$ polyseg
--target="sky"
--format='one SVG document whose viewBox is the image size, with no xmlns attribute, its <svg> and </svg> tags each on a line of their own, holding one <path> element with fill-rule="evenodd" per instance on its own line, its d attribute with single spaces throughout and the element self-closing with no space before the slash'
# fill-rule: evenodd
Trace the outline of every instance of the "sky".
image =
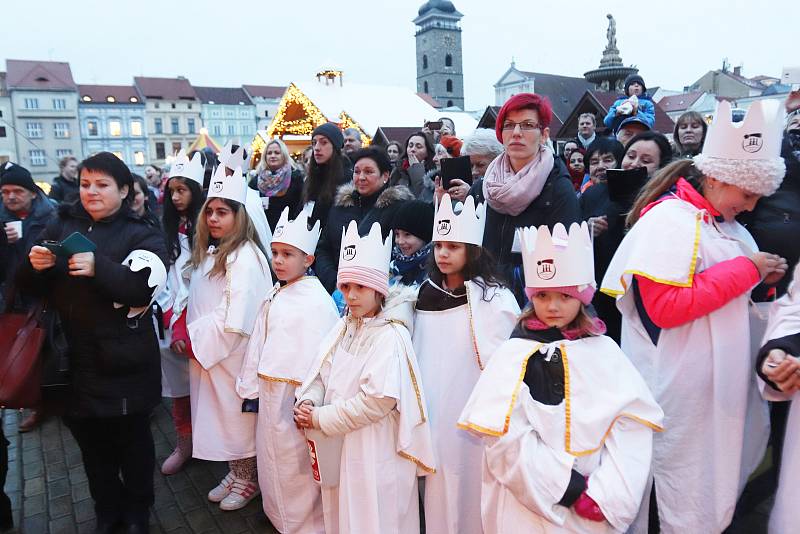
<svg viewBox="0 0 800 534">
<path fill-rule="evenodd" d="M 195 85 L 236 87 L 243 84 L 286 85 L 294 80 L 308 80 L 323 67 L 344 70 L 344 81 L 404 86 L 416 90 L 414 19 L 422 0 L 304 0 L 255 2 L 196 0 L 101 0 L 3 0 L 2 12 L 5 23 L 0 34 L 0 60 L 17 59 L 69 61 L 76 83 L 99 84 L 132 84 L 133 76 L 186 76 Z M 724 57 L 734 66 L 742 65 L 745 76 L 766 75 L 780 76 L 785 66 L 800 66 L 799 47 L 800 0 L 676 0 L 635 2 L 612 0 L 453 0 L 461 14 L 466 109 L 479 110 L 494 102 L 494 85 L 510 65 L 512 56 L 521 70 L 576 76 L 598 67 L 606 41 L 607 13 L 612 13 L 617 21 L 617 41 L 624 64 L 637 66 L 648 85 L 680 90 L 710 70 L 720 68 Z"/>
</svg>

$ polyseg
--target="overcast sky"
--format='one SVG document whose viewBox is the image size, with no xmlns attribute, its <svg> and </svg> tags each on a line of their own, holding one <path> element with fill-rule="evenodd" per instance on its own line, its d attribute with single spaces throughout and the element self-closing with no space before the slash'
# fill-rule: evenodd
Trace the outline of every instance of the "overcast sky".
<svg viewBox="0 0 800 534">
<path fill-rule="evenodd" d="M 198 0 L 110 0 L 2 0 L 3 27 L 0 33 L 0 59 L 49 59 L 70 62 L 76 83 L 130 84 L 134 75 L 167 76 L 185 75 L 194 85 L 237 86 L 242 84 L 285 85 L 294 80 L 309 79 L 321 68 L 340 68 L 351 81 L 416 87 L 414 24 L 421 0 L 274 1 L 251 2 Z M 454 0 L 455 6 L 465 17 L 461 20 L 467 109 L 479 109 L 494 102 L 493 85 L 508 68 L 512 55 L 521 70 L 578 76 L 598 66 L 606 42 L 607 12 L 617 19 L 617 42 L 625 65 L 636 64 L 648 85 L 682 90 L 727 57 L 733 67 L 742 63 L 745 76 L 762 74 L 780 76 L 783 66 L 800 66 L 800 0 L 692 0 L 634 1 Z"/>
</svg>

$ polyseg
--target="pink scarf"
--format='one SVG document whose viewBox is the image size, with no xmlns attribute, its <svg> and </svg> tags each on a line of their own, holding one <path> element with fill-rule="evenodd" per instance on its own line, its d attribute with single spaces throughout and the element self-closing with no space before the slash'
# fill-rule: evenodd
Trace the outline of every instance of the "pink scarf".
<svg viewBox="0 0 800 534">
<path fill-rule="evenodd" d="M 516 216 L 525 210 L 541 192 L 554 165 L 554 158 L 552 152 L 542 145 L 539 152 L 534 159 L 516 173 L 512 169 L 508 155 L 504 153 L 491 162 L 486 171 L 483 184 L 483 193 L 490 207 L 499 213 Z"/>
</svg>

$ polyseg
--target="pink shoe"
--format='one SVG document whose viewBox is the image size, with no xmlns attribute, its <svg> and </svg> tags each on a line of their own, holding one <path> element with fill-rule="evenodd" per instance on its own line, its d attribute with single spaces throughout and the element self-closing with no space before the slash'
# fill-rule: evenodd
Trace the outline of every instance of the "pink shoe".
<svg viewBox="0 0 800 534">
<path fill-rule="evenodd" d="M 173 475 L 179 472 L 183 467 L 192 457 L 192 437 L 190 433 L 186 435 L 178 435 L 176 447 L 169 457 L 164 462 L 161 467 L 162 474 L 167 475 Z"/>
</svg>

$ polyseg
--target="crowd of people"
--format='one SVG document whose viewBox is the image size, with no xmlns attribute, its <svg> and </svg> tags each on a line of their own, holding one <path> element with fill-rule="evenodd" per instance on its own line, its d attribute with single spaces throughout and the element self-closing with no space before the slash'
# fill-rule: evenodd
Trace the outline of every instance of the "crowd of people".
<svg viewBox="0 0 800 534">
<path fill-rule="evenodd" d="M 33 429 L 45 415 L 60 415 L 80 447 L 97 518 L 97 532 L 147 532 L 156 460 L 149 419 L 154 408 L 168 397 L 177 438 L 175 451 L 157 468 L 170 477 L 193 458 L 228 463 L 229 472 L 207 495 L 225 511 L 241 509 L 260 494 L 265 514 L 280 533 L 504 534 L 518 532 L 723 532 L 744 507 L 744 489 L 771 444 L 771 481 L 758 500 L 777 490 L 769 531 L 784 534 L 797 530 L 799 408 L 786 409 L 800 389 L 800 289 L 791 283 L 800 252 L 800 98 L 789 98 L 784 113 L 768 102 L 754 102 L 741 123 L 735 123 L 728 102 L 721 102 L 711 125 L 693 111 L 680 116 L 670 139 L 654 129 L 654 106 L 641 76 L 631 76 L 605 118 L 581 114 L 575 138 L 560 145 L 549 137 L 553 111 L 546 96 L 515 94 L 499 110 L 495 130 L 479 129 L 462 139 L 446 117 L 386 146 L 364 146 L 359 131 L 321 123 L 296 161 L 281 139 L 269 140 L 254 163 L 247 147 L 229 144 L 218 154 L 179 152 L 165 170 L 151 165 L 142 178 L 104 151 L 81 161 L 66 157 L 47 197 L 23 167 L 7 162 L 0 172 L 0 276 L 5 310 L 24 310 L 43 299 L 57 312 L 68 342 L 71 383 L 59 413 L 35 406 L 19 430 Z M 471 173 L 445 181 L 442 161 L 468 155 Z M 65 255 L 59 246 L 78 233 L 92 246 Z M 8 525 L 10 507 L 0 517 Z"/>
</svg>

